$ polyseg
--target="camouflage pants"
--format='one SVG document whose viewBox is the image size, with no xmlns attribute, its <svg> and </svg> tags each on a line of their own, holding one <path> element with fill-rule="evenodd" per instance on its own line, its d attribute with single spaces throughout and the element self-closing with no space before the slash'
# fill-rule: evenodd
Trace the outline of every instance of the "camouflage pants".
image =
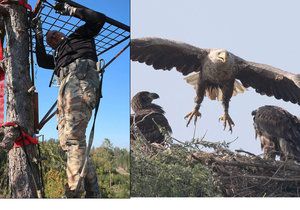
<svg viewBox="0 0 300 210">
<path fill-rule="evenodd" d="M 60 82 L 61 82 L 58 99 L 58 128 L 60 144 L 63 150 L 67 152 L 67 170 L 68 186 L 71 191 L 75 190 L 77 186 L 84 160 L 86 148 L 86 137 L 85 135 L 87 126 L 92 114 L 92 110 L 95 108 L 97 96 L 99 98 L 99 76 L 97 71 L 95 62 L 87 59 L 78 59 L 65 67 L 60 69 Z M 89 160 L 84 181 L 84 183 L 80 183 L 80 194 L 85 190 L 86 192 L 86 197 L 90 196 L 91 197 L 100 195 L 96 173 L 91 161 Z"/>
</svg>

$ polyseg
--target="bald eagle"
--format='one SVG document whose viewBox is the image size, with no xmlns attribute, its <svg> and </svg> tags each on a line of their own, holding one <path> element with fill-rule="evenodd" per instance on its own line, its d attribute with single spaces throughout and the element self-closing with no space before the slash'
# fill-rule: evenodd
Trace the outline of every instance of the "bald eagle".
<svg viewBox="0 0 300 210">
<path fill-rule="evenodd" d="M 264 152 L 264 157 L 274 159 L 276 155 L 280 155 L 280 160 L 286 160 L 290 159 L 300 161 L 300 120 L 295 116 L 291 114 L 287 111 L 279 107 L 275 106 L 263 106 L 252 112 L 254 124 L 256 135 L 260 138 L 261 142 L 261 146 Z"/>
<path fill-rule="evenodd" d="M 212 99 L 221 99 L 224 110 L 224 115 L 220 117 L 224 124 L 224 130 L 228 124 L 230 132 L 235 124 L 229 115 L 229 102 L 232 96 L 245 90 L 245 87 L 253 87 L 259 94 L 270 96 L 287 101 L 300 104 L 300 75 L 296 75 L 267 65 L 246 61 L 223 49 L 204 49 L 192 46 L 188 44 L 168 40 L 159 38 L 144 38 L 140 39 L 132 39 L 131 44 L 131 60 L 153 66 L 154 69 L 169 70 L 175 68 L 184 75 L 188 75 L 186 81 L 195 87 L 196 91 L 195 104 L 195 109 L 184 117 L 188 119 L 187 126 L 193 118 L 195 122 L 201 115 L 199 110 L 205 94 Z M 242 83 L 241 85 L 238 80 Z"/>
<path fill-rule="evenodd" d="M 131 107 L 134 112 L 131 116 L 131 127 L 136 126 L 141 132 L 147 141 L 151 143 L 163 143 L 165 139 L 165 135 L 160 131 L 158 125 L 165 129 L 165 131 L 171 134 L 172 130 L 167 120 L 164 115 L 164 111 L 161 106 L 156 104 L 152 103 L 153 100 L 159 98 L 159 95 L 155 93 L 151 93 L 146 91 L 141 91 L 134 96 L 131 101 Z"/>
</svg>

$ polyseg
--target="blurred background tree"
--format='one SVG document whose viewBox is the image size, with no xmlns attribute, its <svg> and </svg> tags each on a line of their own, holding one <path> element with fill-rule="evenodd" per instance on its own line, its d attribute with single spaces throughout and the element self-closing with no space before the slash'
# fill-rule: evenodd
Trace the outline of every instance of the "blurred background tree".
<svg viewBox="0 0 300 210">
<path fill-rule="evenodd" d="M 104 139 L 104 141 L 100 147 L 92 149 L 91 154 L 92 159 L 95 165 L 98 176 L 99 184 L 101 189 L 102 197 L 111 198 L 122 198 L 129 197 L 130 193 L 129 194 L 130 189 L 129 168 L 129 153 L 126 149 L 122 149 L 114 146 L 109 139 Z"/>
</svg>

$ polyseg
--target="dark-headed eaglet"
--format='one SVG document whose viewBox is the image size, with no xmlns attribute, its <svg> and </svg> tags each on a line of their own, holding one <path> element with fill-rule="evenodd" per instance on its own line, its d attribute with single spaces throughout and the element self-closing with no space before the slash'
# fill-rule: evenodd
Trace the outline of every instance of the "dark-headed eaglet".
<svg viewBox="0 0 300 210">
<path fill-rule="evenodd" d="M 151 102 L 159 97 L 159 95 L 155 93 L 151 93 L 146 91 L 141 91 L 134 96 L 131 101 L 131 107 L 134 112 L 131 116 L 130 122 L 131 126 L 131 134 L 133 133 L 132 130 L 136 127 L 147 141 L 151 143 L 160 143 L 160 144 L 164 142 L 165 138 L 164 132 L 171 134 L 172 131 L 167 119 L 165 118 L 164 114 L 164 110 L 158 105 Z M 135 140 L 134 136 L 131 136 L 131 139 Z"/>
<path fill-rule="evenodd" d="M 196 91 L 195 103 L 195 107 L 192 112 L 188 113 L 184 118 L 188 119 L 187 127 L 193 118 L 196 124 L 197 117 L 201 116 L 199 109 L 205 95 L 213 100 L 217 99 L 222 101 L 224 113 L 220 118 L 224 123 L 224 130 L 228 124 L 230 132 L 235 124 L 229 115 L 229 101 L 233 95 L 244 92 L 245 88 L 250 87 L 254 88 L 259 94 L 270 96 L 287 101 L 300 104 L 300 75 L 293 74 L 268 65 L 246 61 L 223 49 L 204 49 L 192 46 L 188 44 L 168 40 L 159 38 L 144 38 L 140 39 L 133 39 L 131 42 L 131 60 L 150 65 L 156 70 L 170 70 L 174 68 L 185 76 L 188 75 L 185 79 L 189 84 L 193 85 Z"/>
<path fill-rule="evenodd" d="M 267 105 L 260 107 L 252 112 L 256 137 L 259 137 L 261 142 L 261 146 L 264 152 L 264 158 L 269 158 L 275 160 L 276 155 L 279 155 L 282 161 L 291 160 L 296 160 L 298 163 L 300 160 L 300 120 L 295 116 L 280 107 Z"/>
</svg>

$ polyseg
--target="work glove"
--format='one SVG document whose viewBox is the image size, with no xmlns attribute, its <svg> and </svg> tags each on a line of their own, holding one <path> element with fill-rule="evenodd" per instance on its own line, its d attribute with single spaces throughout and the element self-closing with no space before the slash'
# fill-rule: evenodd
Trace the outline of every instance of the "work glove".
<svg viewBox="0 0 300 210">
<path fill-rule="evenodd" d="M 66 3 L 61 2 L 57 3 L 54 7 L 55 10 L 62 15 L 67 15 L 71 16 L 74 15 L 77 8 L 76 8 L 72 6 L 67 3 Z"/>
<path fill-rule="evenodd" d="M 38 17 L 34 19 L 33 19 L 32 23 L 32 27 L 34 28 L 36 34 L 36 38 L 40 39 L 41 38 L 42 40 L 43 36 L 42 23 L 39 17 Z"/>
</svg>

